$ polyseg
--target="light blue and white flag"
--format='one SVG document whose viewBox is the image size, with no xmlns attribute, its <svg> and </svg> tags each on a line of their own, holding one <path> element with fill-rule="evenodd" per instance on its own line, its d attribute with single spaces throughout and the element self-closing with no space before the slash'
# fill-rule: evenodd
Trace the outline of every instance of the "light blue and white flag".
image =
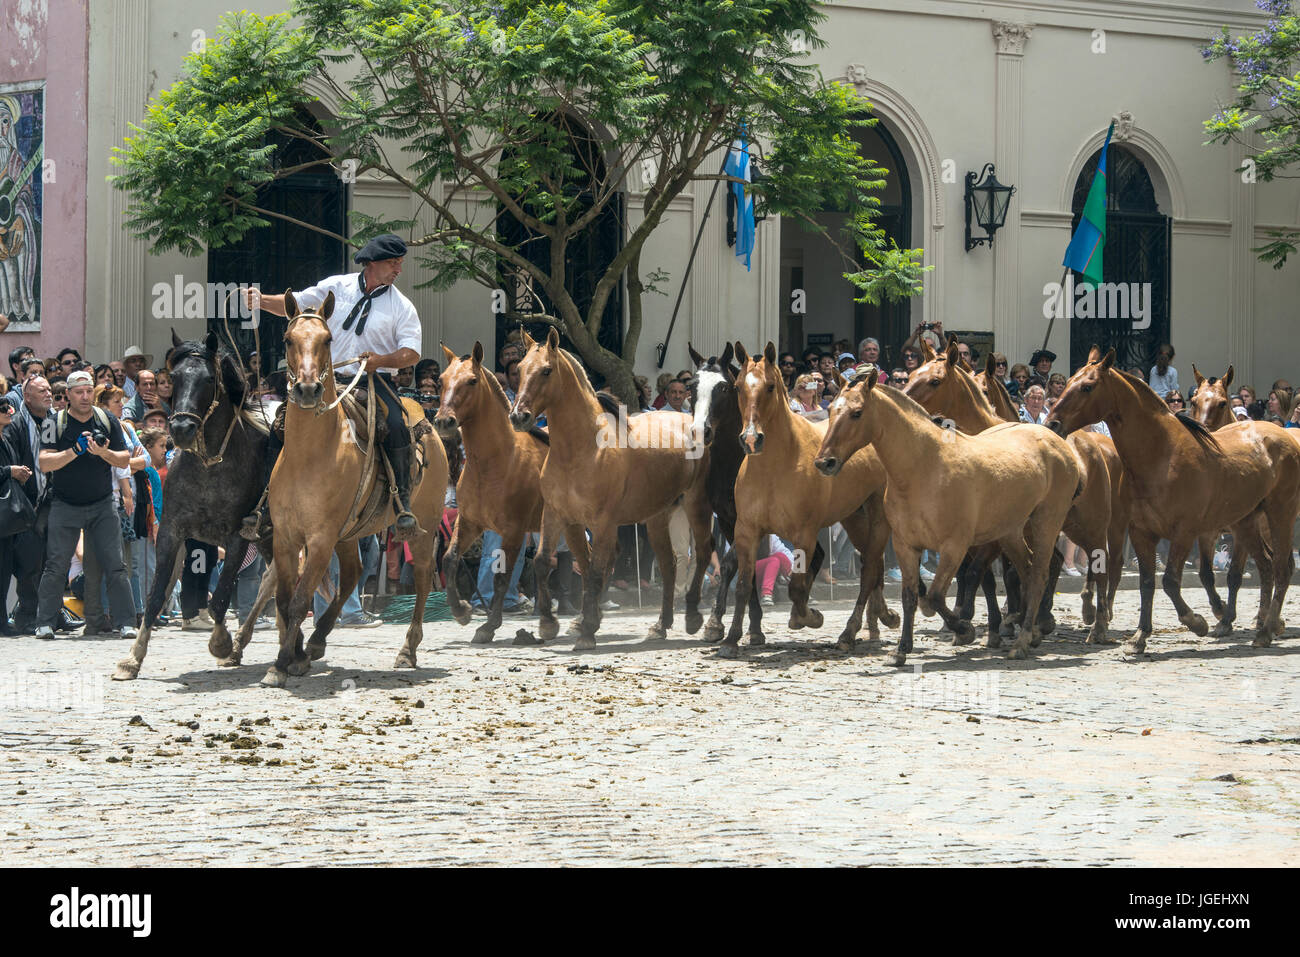
<svg viewBox="0 0 1300 957">
<path fill-rule="evenodd" d="M 736 227 L 736 255 L 744 258 L 747 271 L 751 269 L 751 255 L 755 242 L 754 198 L 746 193 L 745 186 L 740 183 L 728 183 L 735 197 L 738 213 Z M 747 183 L 752 181 L 749 149 L 744 128 L 729 149 L 725 170 L 728 175 L 743 180 Z"/>
</svg>

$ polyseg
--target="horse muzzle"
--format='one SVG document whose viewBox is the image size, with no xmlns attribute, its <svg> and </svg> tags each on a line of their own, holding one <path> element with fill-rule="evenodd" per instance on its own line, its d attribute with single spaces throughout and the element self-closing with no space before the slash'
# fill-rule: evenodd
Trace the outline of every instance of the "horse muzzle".
<svg viewBox="0 0 1300 957">
<path fill-rule="evenodd" d="M 509 417 L 512 427 L 517 431 L 527 431 L 536 424 L 537 418 L 533 412 L 518 409 L 511 411 Z"/>
<path fill-rule="evenodd" d="M 740 434 L 740 440 L 742 447 L 747 455 L 757 455 L 762 453 L 764 442 L 764 434 L 751 426 Z"/>
<path fill-rule="evenodd" d="M 1065 431 L 1061 420 L 1057 419 L 1053 419 L 1045 423 L 1046 427 L 1057 435 L 1063 437 L 1065 436 Z"/>
<path fill-rule="evenodd" d="M 289 400 L 303 409 L 314 409 L 321 399 L 323 392 L 323 384 L 319 380 L 312 383 L 296 382 L 288 391 Z"/>
<path fill-rule="evenodd" d="M 441 439 L 448 440 L 454 439 L 459 432 L 459 424 L 455 416 L 451 415 L 446 416 L 438 415 L 433 418 L 432 422 L 435 430 Z"/>
<path fill-rule="evenodd" d="M 198 434 L 198 422 L 187 415 L 183 417 L 170 417 L 168 423 L 169 433 L 176 447 L 188 451 L 193 447 Z"/>
<path fill-rule="evenodd" d="M 814 464 L 818 471 L 827 476 L 834 476 L 842 469 L 843 461 L 834 456 L 828 455 L 820 457 L 815 460 Z"/>
</svg>

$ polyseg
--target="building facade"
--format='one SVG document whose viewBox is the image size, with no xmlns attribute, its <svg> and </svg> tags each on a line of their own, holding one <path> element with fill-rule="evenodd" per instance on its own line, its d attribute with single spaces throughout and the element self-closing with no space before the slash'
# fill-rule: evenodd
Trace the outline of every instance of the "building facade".
<svg viewBox="0 0 1300 957">
<path fill-rule="evenodd" d="M 906 303 L 873 307 L 860 303 L 825 241 L 773 216 L 760 224 L 750 271 L 726 244 L 726 206 L 719 192 L 700 241 L 663 367 L 673 372 L 687 365 L 687 341 L 706 354 L 737 338 L 754 349 L 770 339 L 796 351 L 809 342 L 878 336 L 891 357 L 918 323 L 935 323 L 1022 362 L 1046 340 L 1063 368 L 1095 339 L 1119 345 L 1127 363 L 1145 363 L 1159 339 L 1172 340 L 1185 381 L 1193 363 L 1209 375 L 1235 364 L 1237 380 L 1265 389 L 1274 378 L 1298 376 L 1287 348 L 1300 292 L 1300 263 L 1275 271 L 1252 254 L 1274 228 L 1300 224 L 1300 189 L 1288 181 L 1254 183 L 1240 173 L 1241 149 L 1205 146 L 1202 123 L 1235 89 L 1226 63 L 1204 64 L 1199 50 L 1222 26 L 1244 33 L 1265 22 L 1252 0 L 837 0 L 824 6 L 826 47 L 810 53 L 826 78 L 851 84 L 871 102 L 878 126 L 859 134 L 865 152 L 891 171 L 881 220 L 901 245 L 925 249 L 924 294 Z M 106 185 L 112 150 L 140 119 L 150 98 L 177 78 L 184 56 L 216 28 L 230 4 L 212 0 L 0 0 L 0 114 L 15 113 L 8 150 L 25 161 L 41 141 L 44 178 L 25 203 L 27 321 L 13 324 L 0 343 L 30 342 L 43 356 L 71 343 L 95 358 L 117 357 L 132 343 L 160 357 L 176 333 L 197 336 L 211 321 L 206 309 L 159 304 L 160 290 L 196 283 L 239 280 L 296 286 L 351 265 L 342 245 L 288 229 L 267 229 L 246 247 L 193 258 L 151 253 L 123 227 L 128 197 Z M 1044 310 L 1111 119 L 1115 119 L 1106 281 L 1137 284 L 1129 315 L 1115 319 L 1065 315 L 1050 324 Z M 688 256 L 705 213 L 711 183 L 680 196 L 642 254 L 643 266 L 669 273 L 668 296 L 647 296 L 636 371 L 653 376 Z M 478 338 L 490 349 L 499 335 L 490 290 L 469 282 L 443 292 L 416 289 L 423 272 L 412 256 L 399 282 L 420 309 L 429 356 L 441 341 L 462 353 Z M 350 184 L 327 176 L 293 183 L 277 200 L 299 218 L 340 225 L 348 209 L 409 216 L 415 204 L 399 187 L 365 178 Z M 988 245 L 966 249 L 965 176 L 992 163 L 1000 182 L 1016 186 L 1005 225 Z M 632 176 L 621 229 L 635 224 L 643 199 Z M 331 105 L 323 90 L 317 120 L 328 126 Z M 274 343 L 279 331 L 264 323 L 256 339 Z M 817 219 L 833 227 L 842 217 L 824 210 Z M 283 3 L 265 3 L 255 12 L 274 13 Z"/>
</svg>

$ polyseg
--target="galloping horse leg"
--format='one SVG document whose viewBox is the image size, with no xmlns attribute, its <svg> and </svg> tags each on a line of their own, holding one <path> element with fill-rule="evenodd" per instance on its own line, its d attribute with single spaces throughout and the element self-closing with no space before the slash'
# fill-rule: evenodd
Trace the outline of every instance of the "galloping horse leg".
<svg viewBox="0 0 1300 957">
<path fill-rule="evenodd" d="M 229 655 L 218 662 L 220 667 L 234 667 L 242 664 L 242 654 L 250 641 L 254 627 L 265 606 L 270 599 L 275 585 L 275 568 L 273 562 L 266 566 L 259 582 L 259 588 L 252 607 L 242 623 L 235 637 L 234 647 Z"/>
<path fill-rule="evenodd" d="M 211 654 L 219 660 L 224 659 L 232 653 L 233 647 L 231 636 L 225 624 L 225 617 L 229 607 L 241 561 L 249 543 L 236 533 L 224 543 L 225 555 L 221 573 L 208 605 L 213 624 L 208 647 Z"/>
<path fill-rule="evenodd" d="M 580 575 L 585 579 L 590 563 L 591 557 L 585 530 L 581 525 L 572 525 L 565 528 L 565 545 L 578 565 Z M 579 610 L 577 615 L 571 619 L 565 633 L 577 635 L 581 633 L 583 620 L 581 602 L 577 602 Z M 547 585 L 549 590 L 549 575 Z"/>
<path fill-rule="evenodd" d="M 552 509 L 543 508 L 541 540 L 534 561 L 534 573 L 537 586 L 536 595 L 536 610 L 538 614 L 538 637 L 543 641 L 549 641 L 559 634 L 559 626 L 553 612 L 549 585 L 550 559 L 558 543 L 559 521 Z M 574 543 L 566 540 L 570 549 L 574 550 Z M 583 578 L 585 589 L 586 577 L 585 573 Z M 585 547 L 585 535 L 582 540 Z"/>
<path fill-rule="evenodd" d="M 1266 514 L 1271 540 L 1271 556 L 1273 588 L 1267 618 L 1258 628 L 1256 637 L 1251 644 L 1255 647 L 1268 647 L 1274 637 L 1280 636 L 1286 627 L 1281 617 L 1281 610 L 1294 568 L 1291 546 L 1292 530 L 1295 522 L 1294 491 L 1284 495 L 1275 494 L 1267 501 Z M 1263 600 L 1263 591 L 1261 586 L 1261 604 Z"/>
<path fill-rule="evenodd" d="M 326 648 L 326 640 L 336 621 L 347 598 L 356 586 L 360 576 L 361 564 L 356 541 L 340 542 L 333 549 L 339 560 L 339 582 L 334 597 L 321 617 L 315 621 L 314 629 L 305 649 L 311 660 L 318 660 L 324 656 Z"/>
<path fill-rule="evenodd" d="M 856 646 L 858 632 L 861 628 L 863 615 L 868 605 L 876 583 L 877 569 L 867 557 L 871 544 L 871 527 L 863 513 L 859 511 L 841 520 L 851 542 L 857 549 L 862 560 L 858 595 L 855 605 L 836 643 L 838 650 L 850 651 Z M 870 634 L 873 640 L 878 640 L 879 632 L 874 617 L 869 619 Z"/>
<path fill-rule="evenodd" d="M 975 591 L 970 580 L 975 570 L 972 566 L 972 552 L 967 552 L 963 558 L 956 575 L 957 589 L 954 605 L 961 619 L 969 621 L 973 618 Z"/>
<path fill-rule="evenodd" d="M 1233 529 L 1235 545 L 1239 533 L 1244 552 L 1254 559 L 1259 577 L 1259 604 L 1255 624 L 1257 631 L 1264 626 L 1267 619 L 1274 589 L 1274 553 L 1270 544 L 1271 532 L 1260 513 L 1246 518 L 1237 528 Z M 1235 599 L 1236 595 L 1230 588 L 1229 603 L 1235 614 Z M 1244 572 L 1244 554 L 1241 568 Z M 1238 590 L 1240 586 L 1240 576 L 1238 576 Z"/>
<path fill-rule="evenodd" d="M 147 654 L 150 637 L 158 615 L 178 581 L 181 573 L 183 539 L 174 536 L 170 525 L 164 525 L 158 533 L 156 569 L 171 568 L 170 575 L 156 575 L 146 608 L 145 619 L 127 657 L 117 664 L 112 680 L 131 680 L 137 677 L 141 666 Z"/>
<path fill-rule="evenodd" d="M 738 566 L 734 547 L 727 551 L 726 555 L 721 559 L 719 567 L 719 581 L 712 613 L 704 628 L 703 638 L 707 642 L 716 642 L 721 640 L 724 634 L 723 618 L 726 613 L 727 600 L 732 582 L 737 572 Z M 734 541 L 734 525 L 728 537 L 728 541 Z"/>
<path fill-rule="evenodd" d="M 1113 643 L 1107 634 L 1111 616 L 1108 595 L 1110 591 L 1110 552 L 1106 549 L 1090 551 L 1085 549 L 1086 556 L 1087 588 L 1089 596 L 1096 603 L 1093 618 L 1089 623 L 1091 627 L 1085 640 L 1086 644 L 1104 644 Z M 1100 563 L 1095 560 L 1096 551 L 1102 551 Z"/>
<path fill-rule="evenodd" d="M 1210 635 L 1217 637 L 1223 637 L 1231 634 L 1236 616 L 1236 592 L 1229 582 L 1229 601 L 1225 604 L 1217 591 L 1213 566 L 1215 535 L 1204 535 L 1197 538 L 1199 558 L 1198 567 L 1198 577 L 1205 591 L 1217 623 Z M 1239 549 L 1240 541 L 1234 534 L 1233 561 L 1237 560 L 1239 550 L 1244 564 L 1244 550 Z"/>
<path fill-rule="evenodd" d="M 1141 603 L 1138 628 L 1123 646 L 1122 651 L 1127 654 L 1141 654 L 1145 649 L 1146 642 L 1152 632 L 1152 617 L 1155 582 L 1155 551 L 1158 539 L 1155 535 L 1144 529 L 1132 527 L 1128 533 L 1139 562 L 1139 587 Z"/>
<path fill-rule="evenodd" d="M 673 605 L 676 583 L 676 558 L 673 551 L 668 519 L 671 510 L 654 516 L 647 520 L 646 524 L 650 542 L 659 563 L 663 589 L 659 621 L 651 625 L 645 640 L 658 640 L 666 638 L 668 629 L 673 622 Z M 698 606 L 698 582 L 697 584 L 696 602 Z"/>
<path fill-rule="evenodd" d="M 954 644 L 968 644 L 973 640 L 974 630 L 970 622 L 961 620 L 959 616 L 948 608 L 946 600 L 946 592 L 966 551 L 951 547 L 939 549 L 939 563 L 933 579 L 924 597 L 919 598 L 918 604 L 922 612 L 928 616 L 937 612 L 941 617 L 945 625 L 954 632 Z"/>
<path fill-rule="evenodd" d="M 898 627 L 900 619 L 896 613 L 889 609 L 884 597 L 884 576 L 885 562 L 884 555 L 891 533 L 884 509 L 883 493 L 868 498 L 861 510 L 868 524 L 867 552 L 859 551 L 863 567 L 870 565 L 879 572 L 868 576 L 870 592 L 867 608 L 867 622 L 870 641 L 879 640 L 879 624 L 893 629 Z"/>
<path fill-rule="evenodd" d="M 520 554 L 525 532 L 521 529 L 502 539 L 501 554 L 492 556 L 484 555 L 481 560 L 490 560 L 493 565 L 493 598 L 489 608 L 487 620 L 477 629 L 472 640 L 472 644 L 483 644 L 491 642 L 502 621 L 502 614 L 507 591 L 516 561 L 522 562 L 525 558 Z M 546 565 L 549 573 L 549 557 Z"/>
<path fill-rule="evenodd" d="M 574 650 L 589 650 L 596 647 L 595 635 L 601 623 L 602 617 L 600 605 L 608 570 L 611 566 L 617 542 L 617 528 L 609 523 L 592 529 L 591 554 L 586 572 L 583 576 L 583 606 L 582 631 L 575 637 Z M 667 512 L 659 516 L 666 541 L 667 525 Z M 665 599 L 668 604 L 668 616 L 671 623 L 671 593 Z M 673 561 L 670 543 L 667 550 L 667 558 Z M 664 557 L 656 553 L 663 567 Z M 665 588 L 669 582 L 665 579 Z"/>
<path fill-rule="evenodd" d="M 900 639 L 896 649 L 889 660 L 898 667 L 906 663 L 906 655 L 913 651 L 913 632 L 918 599 L 920 579 L 919 574 L 920 550 L 905 544 L 894 537 L 894 548 L 902 576 L 902 603 L 903 607 Z"/>
<path fill-rule="evenodd" d="M 311 660 L 304 651 L 301 627 L 311 603 L 314 593 L 327 572 L 333 543 L 321 539 L 308 543 L 302 573 L 295 578 L 299 564 L 296 550 L 277 539 L 275 546 L 275 564 L 277 568 L 277 601 L 280 647 L 277 657 L 262 681 L 263 686 L 284 687 L 288 675 L 300 676 L 309 673 Z"/>
<path fill-rule="evenodd" d="M 1055 620 L 1052 609 L 1054 601 L 1055 591 L 1064 562 L 1063 552 L 1054 542 L 1051 546 L 1051 551 L 1046 583 L 1039 603 L 1032 646 L 1036 647 L 1041 641 L 1041 637 L 1052 633 L 1055 628 Z"/>
<path fill-rule="evenodd" d="M 1181 582 L 1184 563 L 1190 548 L 1190 539 L 1171 539 L 1165 572 L 1162 578 L 1162 587 L 1174 605 L 1180 622 L 1200 638 L 1208 635 L 1208 626 L 1203 617 L 1193 611 L 1184 600 L 1181 594 Z"/>
<path fill-rule="evenodd" d="M 685 627 L 688 634 L 695 635 L 703 624 L 703 617 L 698 609 L 702 582 L 714 550 L 711 522 L 712 511 L 707 497 L 702 490 L 692 495 L 688 495 L 685 503 L 686 513 L 692 529 L 696 558 L 694 571 L 686 597 Z"/>
<path fill-rule="evenodd" d="M 1014 637 L 1018 626 L 1023 619 L 1023 607 L 1021 601 L 1021 591 L 1024 574 L 1005 553 L 1002 564 L 1004 589 L 1006 597 L 1006 607 L 999 629 L 999 637 Z"/>
<path fill-rule="evenodd" d="M 436 533 L 427 531 L 414 537 L 408 543 L 412 553 L 413 577 L 417 590 L 416 599 L 405 640 L 395 659 L 394 668 L 417 668 L 417 650 L 423 635 L 423 617 L 429 594 L 432 590 L 436 567 Z"/>
<path fill-rule="evenodd" d="M 792 603 L 792 607 L 788 625 L 791 630 L 797 630 L 805 627 L 818 628 L 822 626 L 824 619 L 820 611 L 809 607 L 808 600 L 812 586 L 816 579 L 821 563 L 816 554 L 805 572 L 801 573 L 793 571 L 790 577 L 789 593 Z M 813 552 L 817 544 L 817 528 L 810 532 L 811 540 L 797 538 L 792 541 L 805 555 Z"/>
<path fill-rule="evenodd" d="M 446 588 L 446 595 L 448 607 L 455 621 L 462 626 L 469 624 L 472 618 L 472 607 L 460 595 L 456 572 L 459 568 L 462 553 L 478 541 L 485 528 L 464 518 L 464 513 L 459 511 L 444 559 L 444 567 L 448 569 Z"/>
<path fill-rule="evenodd" d="M 717 653 L 720 658 L 738 658 L 738 647 L 746 609 L 754 589 L 756 543 L 760 532 L 756 527 L 738 524 L 732 550 L 737 566 L 735 593 L 735 606 L 731 624 L 726 637 L 719 646 Z"/>
</svg>

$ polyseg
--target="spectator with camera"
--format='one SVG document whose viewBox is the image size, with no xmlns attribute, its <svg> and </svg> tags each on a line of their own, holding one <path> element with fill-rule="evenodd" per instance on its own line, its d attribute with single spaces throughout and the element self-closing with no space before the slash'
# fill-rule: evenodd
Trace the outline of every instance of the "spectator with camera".
<svg viewBox="0 0 1300 957">
<path fill-rule="evenodd" d="M 68 377 L 69 409 L 44 420 L 38 465 L 48 475 L 53 497 L 48 522 L 46 559 L 39 587 L 36 637 L 52 639 L 54 626 L 59 624 L 63 593 L 79 534 L 84 530 L 87 550 L 93 549 L 107 579 L 111 615 L 123 638 L 135 639 L 134 604 L 122 554 L 122 528 L 112 497 L 112 468 L 127 468 L 131 458 L 120 423 L 107 411 L 92 406 L 94 383 L 89 373 L 77 372 Z"/>
</svg>

